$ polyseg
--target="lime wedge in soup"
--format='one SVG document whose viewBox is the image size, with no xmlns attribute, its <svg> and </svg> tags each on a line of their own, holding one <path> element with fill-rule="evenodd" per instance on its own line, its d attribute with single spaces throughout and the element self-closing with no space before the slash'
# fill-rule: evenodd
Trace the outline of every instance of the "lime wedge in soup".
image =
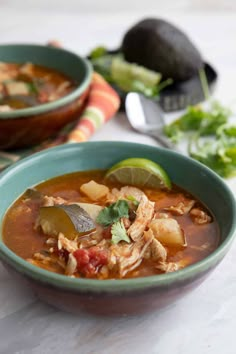
<svg viewBox="0 0 236 354">
<path fill-rule="evenodd" d="M 106 174 L 105 178 L 111 181 L 116 182 L 127 185 L 131 185 L 141 187 L 152 188 L 156 189 L 163 188 L 171 189 L 171 182 L 169 177 L 163 168 L 158 164 L 150 160 L 143 158 L 128 158 L 130 159 L 123 160 L 111 167 Z"/>
</svg>

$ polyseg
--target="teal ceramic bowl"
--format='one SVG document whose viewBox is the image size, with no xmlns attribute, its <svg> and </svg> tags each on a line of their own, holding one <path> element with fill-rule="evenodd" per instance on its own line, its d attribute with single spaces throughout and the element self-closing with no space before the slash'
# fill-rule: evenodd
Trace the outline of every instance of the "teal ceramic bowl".
<svg viewBox="0 0 236 354">
<path fill-rule="evenodd" d="M 73 79 L 76 84 L 75 89 L 67 95 L 53 102 L 43 104 L 33 107 L 6 112 L 0 112 L 0 149 L 7 149 L 31 146 L 41 142 L 53 135 L 65 125 L 79 117 L 81 111 L 85 102 L 87 90 L 91 81 L 92 71 L 90 63 L 85 59 L 73 53 L 63 49 L 46 46 L 27 44 L 11 44 L 7 45 L 0 45 L 0 62 L 24 63 L 29 62 L 50 68 L 55 69 Z"/>
<path fill-rule="evenodd" d="M 170 150 L 145 145 L 121 142 L 91 142 L 57 147 L 36 154 L 17 163 L 1 174 L 0 183 L 0 214 L 1 224 L 8 208 L 27 188 L 53 177 L 76 171 L 99 169 L 106 169 L 118 161 L 130 157 L 141 157 L 151 159 L 162 165 L 174 183 L 184 188 L 198 198 L 208 207 L 218 220 L 221 236 L 220 245 L 214 252 L 201 261 L 176 272 L 167 274 L 132 279 L 118 280 L 102 280 L 78 279 L 56 274 L 36 267 L 17 256 L 0 241 L 0 257 L 3 263 L 9 270 L 13 276 L 20 278 L 22 282 L 28 284 L 41 299 L 54 306 L 75 313 L 84 310 L 101 314 L 130 314 L 163 308 L 182 297 L 201 283 L 220 262 L 228 251 L 233 240 L 236 227 L 236 210 L 234 197 L 224 182 L 213 172 L 199 163 Z"/>
</svg>

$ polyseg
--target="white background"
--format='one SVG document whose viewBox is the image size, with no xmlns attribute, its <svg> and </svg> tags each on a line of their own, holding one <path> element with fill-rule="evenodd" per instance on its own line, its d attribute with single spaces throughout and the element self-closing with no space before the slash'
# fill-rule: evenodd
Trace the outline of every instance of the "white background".
<svg viewBox="0 0 236 354">
<path fill-rule="evenodd" d="M 78 317 L 60 312 L 37 301 L 31 291 L 12 281 L 4 269 L 0 267 L 0 354 L 45 354 L 49 353 L 114 354 L 134 353 L 139 354 L 235 354 L 236 302 L 236 243 L 222 263 L 203 285 L 169 309 L 143 316 L 108 319 L 82 315 Z M 216 1 L 158 0 L 128 1 L 96 0 L 78 1 L 74 0 L 54 1 L 34 1 L 0 0 L 0 43 L 17 42 L 31 42 L 44 43 L 53 38 L 61 40 L 64 46 L 81 54 L 85 54 L 96 45 L 104 44 L 111 48 L 117 47 L 125 30 L 135 22 L 145 16 L 161 17 L 169 20 L 176 24 L 186 32 L 200 49 L 204 57 L 215 67 L 219 74 L 219 79 L 215 96 L 224 103 L 232 105 L 236 100 L 236 0 Z M 120 114 L 93 136 L 92 140 L 121 140 L 141 142 L 155 145 L 156 141 L 133 132 L 124 115 Z M 227 182 L 236 194 L 236 179 Z"/>
</svg>

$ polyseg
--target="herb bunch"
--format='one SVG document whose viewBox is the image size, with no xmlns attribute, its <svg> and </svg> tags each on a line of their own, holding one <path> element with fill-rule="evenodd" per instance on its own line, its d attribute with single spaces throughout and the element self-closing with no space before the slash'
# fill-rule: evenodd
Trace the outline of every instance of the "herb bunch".
<svg viewBox="0 0 236 354">
<path fill-rule="evenodd" d="M 208 108 L 204 109 L 200 106 L 189 106 L 185 114 L 170 124 L 164 127 L 164 133 L 176 144 L 186 137 L 188 140 L 188 154 L 193 158 L 208 166 L 222 177 L 228 178 L 236 175 L 236 125 L 229 122 L 229 119 L 232 114 L 228 108 L 224 107 L 217 101 L 210 101 L 209 96 L 208 87 L 204 71 L 200 71 L 200 78 L 205 96 L 208 101 Z"/>
</svg>

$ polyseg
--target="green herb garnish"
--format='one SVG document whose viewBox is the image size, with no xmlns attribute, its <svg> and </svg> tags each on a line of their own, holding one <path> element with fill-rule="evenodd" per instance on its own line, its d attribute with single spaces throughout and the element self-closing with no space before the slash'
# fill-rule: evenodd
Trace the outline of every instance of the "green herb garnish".
<svg viewBox="0 0 236 354">
<path fill-rule="evenodd" d="M 227 124 L 230 115 L 230 111 L 222 106 L 217 102 L 212 102 L 208 110 L 198 107 L 190 106 L 184 115 L 163 129 L 165 133 L 173 142 L 178 143 L 183 138 L 188 136 L 189 145 L 188 152 L 191 157 L 201 162 L 211 168 L 221 176 L 227 178 L 236 175 L 236 163 L 235 159 L 236 141 L 236 125 L 231 125 Z"/>
<path fill-rule="evenodd" d="M 129 206 L 127 201 L 125 200 L 119 200 L 115 203 L 114 203 L 107 207 L 101 210 L 97 217 L 96 222 L 106 227 L 120 220 L 120 218 L 125 217 L 129 218 Z"/>
<path fill-rule="evenodd" d="M 230 111 L 221 106 L 218 102 L 212 102 L 208 110 L 204 110 L 204 109 L 198 106 L 189 106 L 186 113 L 178 119 L 172 123 L 165 126 L 164 131 L 167 136 L 175 143 L 181 140 L 183 133 L 188 132 L 198 132 L 199 136 L 216 135 L 216 132 L 219 127 L 227 122 L 230 115 Z"/>
<path fill-rule="evenodd" d="M 91 60 L 97 59 L 101 57 L 102 57 L 108 53 L 107 49 L 103 46 L 99 46 L 95 48 L 91 51 L 91 52 L 89 56 Z"/>
<path fill-rule="evenodd" d="M 189 155 L 195 159 L 203 163 L 212 169 L 216 172 L 221 176 L 226 178 L 236 176 L 236 126 L 227 124 L 219 126 L 216 132 L 214 141 L 211 139 L 200 140 L 198 135 L 193 139 L 189 145 Z"/>
<path fill-rule="evenodd" d="M 122 221 L 118 221 L 114 223 L 111 228 L 112 239 L 111 240 L 112 243 L 115 244 L 119 243 L 120 241 L 124 241 L 128 243 L 130 243 L 130 239 L 128 235 L 127 234 L 126 230 Z"/>
<path fill-rule="evenodd" d="M 39 92 L 38 88 L 35 82 L 33 80 L 32 82 L 28 82 L 26 83 L 28 87 L 30 93 L 34 94 L 38 94 Z"/>
<path fill-rule="evenodd" d="M 164 127 L 164 132 L 174 143 L 178 143 L 182 138 L 187 137 L 189 145 L 188 152 L 190 156 L 211 168 L 221 176 L 226 178 L 236 175 L 236 125 L 231 125 L 227 124 L 231 113 L 230 109 L 223 107 L 218 101 L 208 101 L 208 109 L 204 109 L 199 106 L 189 106 L 185 114 L 170 124 Z M 200 70 L 199 75 L 203 91 L 206 99 L 209 99 L 209 88 L 204 70 Z"/>
</svg>

